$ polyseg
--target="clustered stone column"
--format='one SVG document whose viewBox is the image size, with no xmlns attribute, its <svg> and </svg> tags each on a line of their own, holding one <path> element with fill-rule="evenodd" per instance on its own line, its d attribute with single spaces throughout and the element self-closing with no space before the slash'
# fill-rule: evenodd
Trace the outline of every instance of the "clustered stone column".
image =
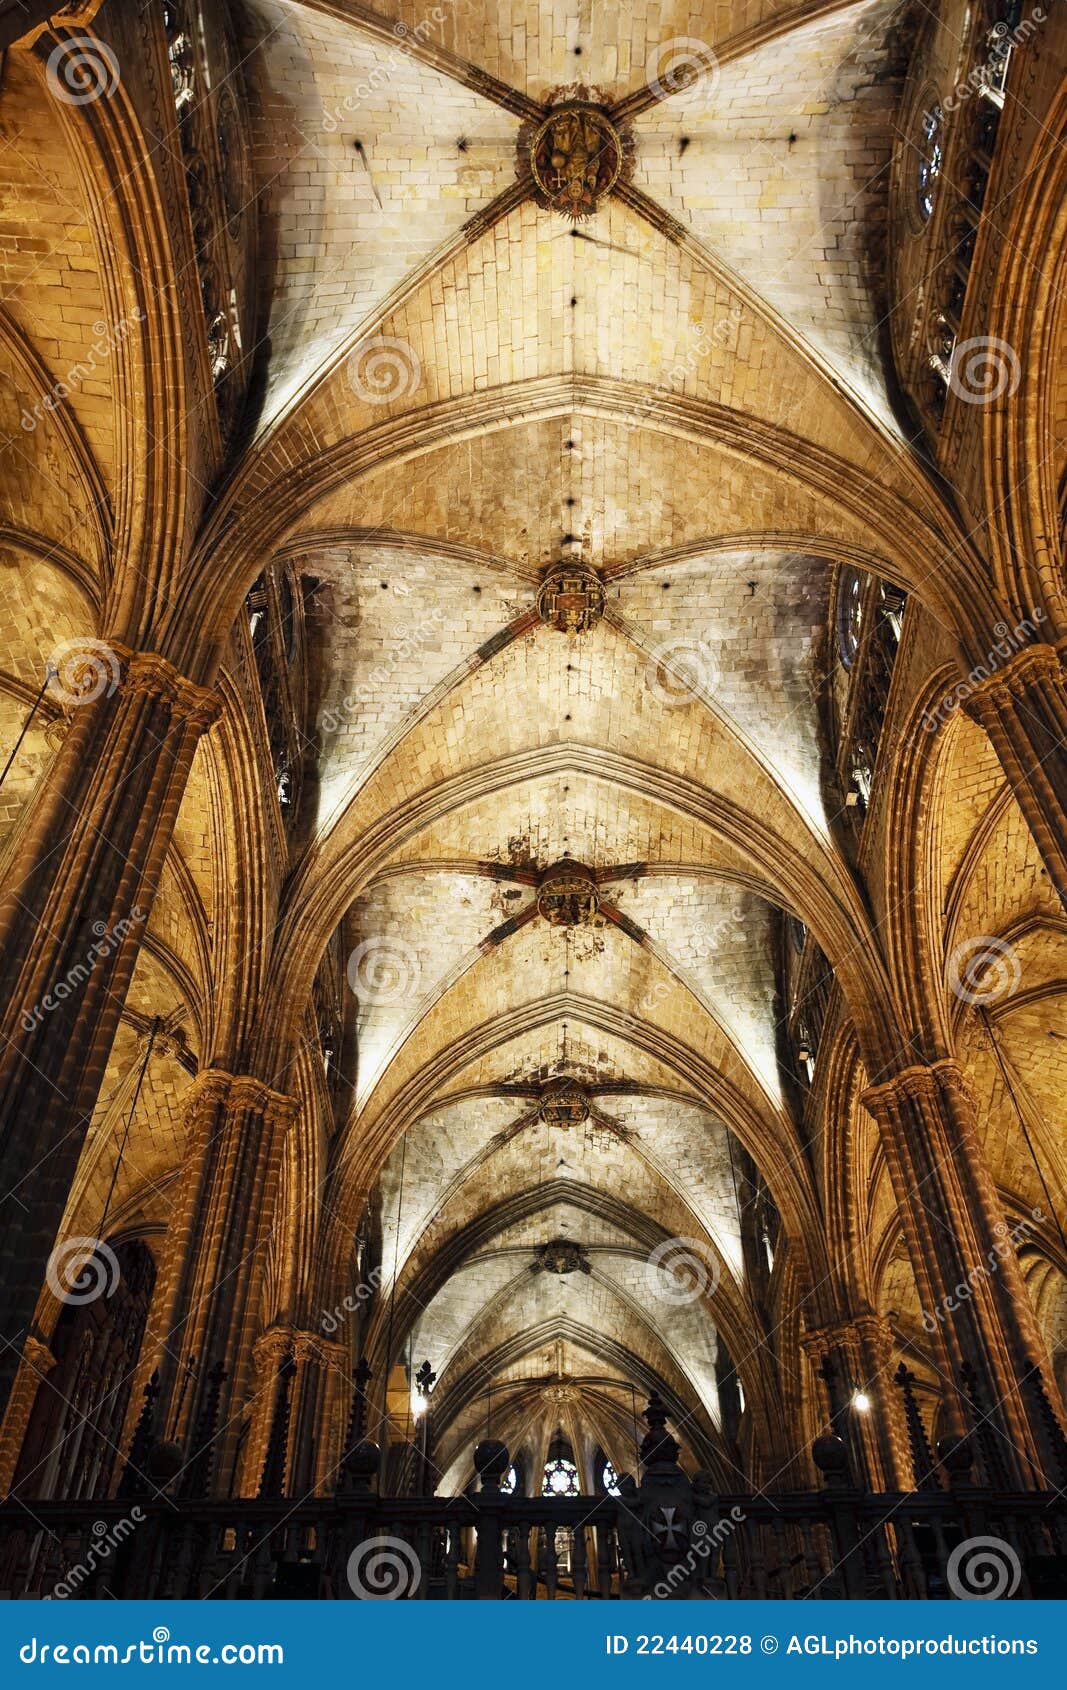
<svg viewBox="0 0 1067 1690">
<path fill-rule="evenodd" d="M 1051 1374 L 1015 1253 L 978 1140 L 975 1106 L 963 1073 L 955 1062 L 946 1060 L 927 1066 L 912 1066 L 864 1093 L 864 1104 L 877 1119 L 911 1253 L 924 1321 L 942 1369 L 947 1415 L 954 1436 L 962 1437 L 968 1430 L 958 1396 L 962 1380 L 970 1425 L 979 1419 L 993 1439 L 1008 1482 L 1029 1486 L 1042 1476 L 1054 1477 L 1045 1433 L 1026 1387 L 1042 1380 L 1051 1386 Z"/>
<path fill-rule="evenodd" d="M 220 1389 L 211 1464 L 216 1476 L 228 1471 L 239 1429 L 236 1409 L 254 1395 L 252 1329 L 270 1240 L 285 1131 L 296 1114 L 297 1102 L 255 1077 L 213 1069 L 201 1071 L 187 1093 L 186 1152 L 180 1181 L 185 1205 L 170 1227 L 163 1284 L 145 1346 L 150 1366 L 158 1361 L 163 1381 L 163 1409 L 158 1422 L 182 1449 L 187 1463 L 206 1453 L 195 1448 L 213 1370 L 226 1370 Z"/>
<path fill-rule="evenodd" d="M 13 1480 L 39 1387 L 56 1365 L 56 1359 L 49 1345 L 32 1333 L 25 1339 L 20 1365 L 10 1394 L 0 1442 L 0 1495 L 7 1495 Z"/>
<path fill-rule="evenodd" d="M 215 696 L 185 680 L 164 658 L 111 645 L 90 647 L 85 691 L 73 693 L 71 726 L 21 835 L 0 896 L 0 970 L 5 984 L 0 1010 L 0 1272 L 4 1287 L 0 1359 L 0 1407 L 6 1402 L 84 1141 L 199 739 L 218 715 Z"/>
<path fill-rule="evenodd" d="M 1055 647 L 1045 644 L 1024 648 L 1001 669 L 980 683 L 964 704 L 965 712 L 984 729 L 999 759 L 1063 905 L 1067 909 L 1067 682 L 1062 655 Z"/>
<path fill-rule="evenodd" d="M 270 1326 L 253 1345 L 253 1391 L 248 1407 L 249 1429 L 242 1456 L 241 1493 L 255 1496 L 264 1478 L 272 1436 L 276 1433 L 282 1368 L 292 1369 L 287 1387 L 288 1425 L 278 1494 L 295 1497 L 314 1494 L 321 1480 L 316 1468 L 321 1399 L 326 1392 L 342 1433 L 347 1412 L 347 1355 L 342 1346 L 315 1333 L 285 1324 Z M 330 1373 L 334 1375 L 342 1388 L 340 1394 L 327 1392 Z M 322 1488 L 333 1489 L 328 1481 Z"/>
<path fill-rule="evenodd" d="M 891 1382 L 890 1366 L 893 1350 L 893 1334 L 887 1320 L 872 1311 L 808 1332 L 800 1341 L 817 1374 L 829 1364 L 833 1386 L 820 1377 L 820 1388 L 832 1389 L 830 1419 L 834 1431 L 845 1438 L 860 1469 L 851 1474 L 854 1483 L 867 1485 L 874 1490 L 906 1490 L 911 1488 L 910 1463 L 907 1456 L 907 1436 L 896 1391 Z M 869 1411 L 863 1412 L 854 1407 L 854 1397 L 862 1390 L 872 1399 Z"/>
</svg>

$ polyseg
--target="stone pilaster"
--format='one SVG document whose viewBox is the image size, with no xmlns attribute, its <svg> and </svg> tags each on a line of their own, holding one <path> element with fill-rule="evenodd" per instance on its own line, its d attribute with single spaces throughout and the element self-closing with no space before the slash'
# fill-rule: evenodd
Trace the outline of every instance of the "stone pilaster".
<svg viewBox="0 0 1067 1690">
<path fill-rule="evenodd" d="M 199 739 L 218 714 L 216 697 L 186 680 L 162 657 L 89 641 L 84 658 L 65 654 L 62 681 L 74 702 L 70 728 L 8 863 L 0 906 L 0 968 L 6 985 L 0 1019 L 0 1275 L 4 1286 L 0 1364 L 0 1403 L 6 1400 L 74 1175 Z"/>
<path fill-rule="evenodd" d="M 865 1092 L 863 1102 L 878 1121 L 915 1272 L 926 1330 L 944 1381 L 946 1407 L 954 1434 L 964 1434 L 975 1414 L 965 1415 L 957 1393 L 962 1370 L 971 1369 L 981 1397 L 981 1407 L 1010 1481 L 1030 1486 L 1040 1477 L 1046 1455 L 1022 1381 L 1040 1374 L 1054 1398 L 1056 1393 L 1012 1242 L 978 1138 L 975 1108 L 964 1075 L 955 1062 L 943 1061 L 927 1066 L 913 1066 Z"/>
<path fill-rule="evenodd" d="M 216 1485 L 227 1486 L 239 1427 L 239 1408 L 254 1392 L 254 1333 L 258 1322 L 259 1296 L 272 1228 L 284 1136 L 295 1115 L 298 1103 L 254 1077 L 207 1069 L 199 1074 L 186 1094 L 187 1150 L 180 1180 L 185 1202 L 168 1238 L 162 1295 L 158 1298 L 145 1347 L 150 1363 L 160 1365 L 164 1386 L 160 1424 L 185 1450 L 187 1460 L 196 1453 L 188 1447 L 197 1424 L 205 1381 L 211 1367 L 224 1366 L 227 1376 L 222 1389 L 214 1470 Z M 182 1390 L 184 1361 L 197 1358 L 193 1387 Z"/>
<path fill-rule="evenodd" d="M 996 752 L 1063 905 L 1067 910 L 1067 678 L 1061 653 L 1049 644 L 1026 647 L 976 688 L 963 705 L 967 714 L 983 728 Z"/>
</svg>

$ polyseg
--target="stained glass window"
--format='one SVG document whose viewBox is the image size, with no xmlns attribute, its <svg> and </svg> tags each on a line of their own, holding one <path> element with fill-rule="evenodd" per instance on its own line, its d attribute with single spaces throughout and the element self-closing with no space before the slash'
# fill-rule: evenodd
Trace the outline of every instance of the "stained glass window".
<svg viewBox="0 0 1067 1690">
<path fill-rule="evenodd" d="M 924 221 L 930 217 L 934 208 L 935 186 L 940 173 L 943 157 L 943 112 L 940 104 L 935 104 L 930 110 L 923 113 L 917 150 L 917 193 L 920 213 Z"/>
<path fill-rule="evenodd" d="M 603 1489 L 606 1494 L 612 1496 L 619 1496 L 618 1477 L 611 1461 L 605 1461 L 601 1476 Z"/>
<path fill-rule="evenodd" d="M 500 1490 L 502 1494 L 515 1494 L 517 1483 L 517 1474 L 515 1466 L 511 1465 L 508 1469 L 500 1485 Z"/>
<path fill-rule="evenodd" d="M 577 1470 L 573 1462 L 563 1457 L 559 1457 L 546 1463 L 543 1480 L 542 1494 L 546 1496 L 575 1496 L 580 1494 L 580 1484 Z"/>
</svg>

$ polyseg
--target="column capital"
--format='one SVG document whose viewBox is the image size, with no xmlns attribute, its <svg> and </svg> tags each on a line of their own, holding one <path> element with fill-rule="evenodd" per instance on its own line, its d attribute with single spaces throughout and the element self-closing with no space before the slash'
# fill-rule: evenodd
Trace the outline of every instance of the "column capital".
<svg viewBox="0 0 1067 1690">
<path fill-rule="evenodd" d="M 1034 684 L 1043 683 L 1062 686 L 1067 678 L 1065 670 L 1065 654 L 1050 643 L 1027 645 L 1016 652 L 999 667 L 976 682 L 963 702 L 963 711 L 982 726 L 992 713 L 1002 710 Z"/>
<path fill-rule="evenodd" d="M 197 1118 L 217 1107 L 242 1107 L 262 1114 L 269 1124 L 285 1125 L 292 1120 L 299 1108 L 296 1098 L 275 1091 L 255 1076 L 232 1074 L 222 1069 L 200 1069 L 185 1094 L 186 1106 Z"/>
<path fill-rule="evenodd" d="M 885 1317 L 873 1311 L 864 1312 L 818 1328 L 810 1328 L 800 1336 L 800 1347 L 814 1363 L 827 1349 L 838 1347 L 859 1355 L 864 1344 L 882 1347 L 888 1352 L 894 1341 L 892 1327 Z"/>
<path fill-rule="evenodd" d="M 56 1365 L 56 1358 L 48 1343 L 31 1333 L 26 1336 L 21 1359 L 36 1373 L 41 1376 L 47 1375 Z"/>
<path fill-rule="evenodd" d="M 192 727 L 201 733 L 209 730 L 221 713 L 222 699 L 214 688 L 205 688 L 189 680 L 167 659 L 157 653 L 132 650 L 115 642 L 111 642 L 122 663 L 122 689 L 134 696 L 141 694 L 168 704 Z"/>
<path fill-rule="evenodd" d="M 276 1325 L 269 1328 L 255 1341 L 252 1351 L 253 1360 L 257 1373 L 271 1375 L 276 1372 L 280 1363 L 294 1352 L 294 1333 L 292 1328 L 284 1325 Z"/>
<path fill-rule="evenodd" d="M 253 1357 L 258 1370 L 265 1370 L 291 1355 L 298 1363 L 321 1360 L 342 1364 L 347 1378 L 349 1356 L 347 1345 L 328 1339 L 314 1331 L 279 1322 L 262 1333 L 253 1346 Z"/>
<path fill-rule="evenodd" d="M 890 1079 L 868 1087 L 861 1094 L 861 1102 L 876 1119 L 884 1116 L 888 1110 L 907 1101 L 935 1103 L 948 1093 L 963 1105 L 973 1108 L 974 1100 L 969 1081 L 959 1063 L 952 1059 L 943 1059 L 930 1064 L 916 1064 L 902 1070 Z"/>
</svg>

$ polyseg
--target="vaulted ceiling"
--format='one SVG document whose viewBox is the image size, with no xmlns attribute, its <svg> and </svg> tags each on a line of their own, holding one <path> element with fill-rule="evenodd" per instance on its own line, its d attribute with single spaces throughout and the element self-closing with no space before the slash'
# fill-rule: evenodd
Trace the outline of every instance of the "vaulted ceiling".
<svg viewBox="0 0 1067 1690">
<path fill-rule="evenodd" d="M 635 1391 L 662 1390 L 692 1459 L 734 1469 L 719 1396 L 725 1356 L 754 1397 L 766 1334 L 741 1239 L 754 1190 L 767 1186 L 784 1223 L 774 1270 L 821 1282 L 822 1195 L 783 1057 L 777 957 L 783 911 L 807 923 L 877 1040 L 890 1038 L 888 965 L 825 778 L 819 699 L 836 567 L 848 561 L 899 582 L 924 606 L 928 663 L 954 654 L 942 599 L 966 561 L 955 516 L 898 415 L 884 348 L 888 174 L 904 67 L 892 0 L 786 5 L 767 0 L 639 6 L 419 0 L 373 11 L 356 0 L 248 0 L 235 9 L 257 210 L 258 390 L 238 456 L 213 493 L 209 535 L 172 601 L 178 655 L 219 645 L 255 574 L 273 561 L 314 582 L 306 785 L 280 905 L 262 1018 L 274 1034 L 301 1024 L 323 948 L 340 929 L 356 1048 L 350 1105 L 323 1159 L 318 1256 L 348 1266 L 356 1231 L 375 1231 L 385 1276 L 368 1344 L 437 1369 L 444 1483 L 462 1485 L 490 1391 L 498 1403 L 492 1429 L 541 1460 L 555 1431 L 627 1463 Z M 1 393 L 20 533 L 40 538 L 34 593 L 4 600 L 18 624 L 15 677 L 91 616 L 107 585 L 98 515 L 115 472 L 115 361 L 77 390 L 67 417 L 19 434 L 25 354 Z M 91 314 L 102 288 L 85 240 L 86 188 L 46 120 L 40 83 L 14 54 L 7 74 L 8 134 L 56 264 L 43 291 L 32 264 L 8 277 L 3 320 L 57 376 L 69 361 L 72 288 Z M 208 748 L 198 756 L 131 1006 L 144 1020 L 208 995 L 232 846 Z M 519 160 L 530 135 L 566 95 L 605 110 L 620 139 L 620 179 L 581 222 L 544 203 Z M 179 1038 L 152 1079 L 172 1133 L 133 1138 L 121 1201 L 164 1193 L 180 1156 L 177 1100 L 194 1058 Z M 562 632 L 544 612 L 544 576 L 564 562 L 603 594 L 581 632 Z M 569 919 L 550 919 L 544 877 L 564 859 L 575 863 Z M 135 1047 L 128 1025 L 112 1060 L 96 1141 Z M 48 751 L 38 731 L 14 780 L 30 790 Z M 1031 862 L 1018 896 L 1054 922 Z M 679 1240 L 697 1282 L 692 1296 L 669 1270 Z M 17 733 L 26 687 L 3 695 L 4 725 Z M 182 1038 L 208 1044 L 201 1004 Z M 944 856 L 946 881 L 967 855 L 963 839 Z M 546 1266 L 541 1248 L 564 1242 L 576 1252 Z M 985 809 L 953 821 L 971 839 Z M 795 1339 L 778 1363 L 799 1375 Z M 1004 828 L 1026 832 L 1003 797 Z"/>
</svg>

